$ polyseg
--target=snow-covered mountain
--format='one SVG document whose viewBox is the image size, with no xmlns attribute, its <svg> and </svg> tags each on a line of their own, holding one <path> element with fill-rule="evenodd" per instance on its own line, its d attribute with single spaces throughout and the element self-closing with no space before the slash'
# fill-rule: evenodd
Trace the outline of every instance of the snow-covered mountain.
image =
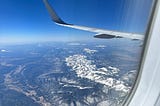
<svg viewBox="0 0 160 106">
<path fill-rule="evenodd" d="M 92 60 L 88 60 L 87 57 L 88 56 L 77 54 L 75 55 L 70 56 L 65 59 L 67 66 L 71 67 L 72 70 L 76 73 L 78 77 L 89 79 L 89 80 L 94 81 L 98 83 L 102 84 L 106 86 L 116 90 L 117 91 L 129 92 L 130 88 L 130 87 L 125 85 L 123 80 L 122 80 L 119 78 L 118 77 L 120 70 L 118 68 L 110 66 L 106 68 L 106 67 L 97 68 L 97 66 L 93 64 L 95 62 Z"/>
</svg>

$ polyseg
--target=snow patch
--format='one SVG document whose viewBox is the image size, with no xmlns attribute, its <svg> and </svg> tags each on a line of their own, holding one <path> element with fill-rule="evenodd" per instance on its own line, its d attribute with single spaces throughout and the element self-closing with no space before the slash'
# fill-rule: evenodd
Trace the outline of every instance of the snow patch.
<svg viewBox="0 0 160 106">
<path fill-rule="evenodd" d="M 98 52 L 97 50 L 92 50 L 88 48 L 84 48 L 83 52 L 84 51 L 87 53 L 92 54 Z"/>
<path fill-rule="evenodd" d="M 100 48 L 105 48 L 107 46 L 103 45 L 98 45 L 95 47 Z"/>
</svg>

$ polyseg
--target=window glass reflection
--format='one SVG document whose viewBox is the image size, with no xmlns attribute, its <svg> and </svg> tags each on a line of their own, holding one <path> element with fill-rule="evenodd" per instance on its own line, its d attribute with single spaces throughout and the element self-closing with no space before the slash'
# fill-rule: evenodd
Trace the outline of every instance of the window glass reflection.
<svg viewBox="0 0 160 106">
<path fill-rule="evenodd" d="M 109 37 L 109 39 L 97 38 L 94 37 L 97 33 L 80 30 L 59 26 L 51 21 L 44 5 L 42 1 L 28 0 L 2 0 L 0 6 L 0 12 L 4 14 L 0 18 L 0 34 L 0 99 L 0 106 L 54 106 L 119 106 L 130 92 L 136 78 L 143 46 L 143 40 L 137 40 L 129 38 L 113 37 Z M 153 0 L 49 0 L 50 3 L 61 18 L 67 22 L 106 30 L 111 30 L 125 33 L 138 34 L 144 37 L 152 7 Z M 103 35 L 103 33 L 98 33 L 99 35 Z"/>
</svg>

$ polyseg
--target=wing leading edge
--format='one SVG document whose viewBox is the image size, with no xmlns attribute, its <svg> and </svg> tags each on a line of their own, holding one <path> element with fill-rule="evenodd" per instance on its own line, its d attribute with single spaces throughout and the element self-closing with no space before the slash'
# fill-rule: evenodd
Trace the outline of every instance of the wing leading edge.
<svg viewBox="0 0 160 106">
<path fill-rule="evenodd" d="M 116 31 L 101 29 L 88 27 L 84 26 L 80 26 L 72 24 L 69 24 L 63 21 L 57 14 L 51 6 L 48 1 L 49 0 L 43 0 L 44 3 L 53 21 L 57 24 L 63 26 L 72 28 L 82 30 L 96 33 L 97 34 L 93 37 L 98 38 L 108 39 L 113 38 L 127 38 L 135 40 L 142 40 L 144 39 L 144 35 L 133 33 L 129 33 Z"/>
</svg>

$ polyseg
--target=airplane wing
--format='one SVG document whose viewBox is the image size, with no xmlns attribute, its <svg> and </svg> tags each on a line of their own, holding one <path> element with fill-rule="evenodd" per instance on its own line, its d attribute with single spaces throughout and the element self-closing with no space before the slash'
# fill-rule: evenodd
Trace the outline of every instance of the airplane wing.
<svg viewBox="0 0 160 106">
<path fill-rule="evenodd" d="M 94 28 L 83 26 L 76 25 L 67 23 L 62 20 L 57 14 L 51 6 L 48 1 L 49 0 L 43 0 L 44 3 L 53 21 L 57 24 L 63 26 L 77 29 L 87 31 L 96 33 L 97 34 L 93 37 L 98 38 L 108 39 L 115 38 L 128 38 L 134 40 L 142 40 L 144 39 L 144 35 L 134 33 L 130 33 L 115 31 L 102 29 Z"/>
</svg>

